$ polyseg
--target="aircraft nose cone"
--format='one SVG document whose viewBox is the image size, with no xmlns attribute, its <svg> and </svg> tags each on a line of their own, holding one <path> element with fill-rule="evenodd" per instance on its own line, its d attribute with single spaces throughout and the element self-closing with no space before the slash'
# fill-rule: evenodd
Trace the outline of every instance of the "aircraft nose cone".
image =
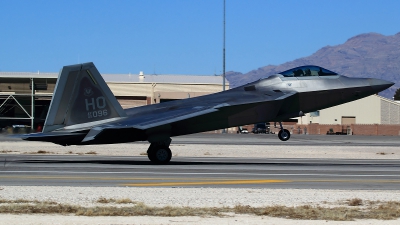
<svg viewBox="0 0 400 225">
<path fill-rule="evenodd" d="M 382 91 L 392 86 L 393 85 L 395 84 L 392 82 L 387 81 L 379 79 L 375 79 L 371 78 L 370 80 L 369 78 L 369 82 L 372 88 L 378 92 Z"/>
</svg>

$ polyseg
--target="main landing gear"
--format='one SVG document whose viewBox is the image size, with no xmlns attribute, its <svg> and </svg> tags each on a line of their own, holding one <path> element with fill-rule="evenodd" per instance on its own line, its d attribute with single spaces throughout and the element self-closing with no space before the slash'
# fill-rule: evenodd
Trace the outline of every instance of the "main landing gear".
<svg viewBox="0 0 400 225">
<path fill-rule="evenodd" d="M 282 122 L 279 122 L 280 126 L 280 130 L 278 134 L 279 139 L 282 141 L 286 141 L 290 139 L 290 133 L 287 129 L 283 129 Z"/>
<path fill-rule="evenodd" d="M 166 164 L 170 161 L 172 157 L 172 153 L 169 147 L 170 139 L 169 142 L 163 142 L 151 143 L 150 147 L 149 147 L 147 152 L 149 160 L 153 163 L 156 164 Z"/>
</svg>

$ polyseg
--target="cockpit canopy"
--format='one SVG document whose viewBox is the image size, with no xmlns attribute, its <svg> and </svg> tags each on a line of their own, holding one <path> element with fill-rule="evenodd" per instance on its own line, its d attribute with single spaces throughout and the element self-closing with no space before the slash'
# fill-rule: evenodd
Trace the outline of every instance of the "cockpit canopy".
<svg viewBox="0 0 400 225">
<path fill-rule="evenodd" d="M 331 76 L 338 75 L 337 73 L 333 72 L 318 66 L 314 66 L 310 65 L 311 66 L 304 66 L 298 67 L 279 73 L 280 74 L 286 77 L 294 77 L 313 76 Z"/>
</svg>

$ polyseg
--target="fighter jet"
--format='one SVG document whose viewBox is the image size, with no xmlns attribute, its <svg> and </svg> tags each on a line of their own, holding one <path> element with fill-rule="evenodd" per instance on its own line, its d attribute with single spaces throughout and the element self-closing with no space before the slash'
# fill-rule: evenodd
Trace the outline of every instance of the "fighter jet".
<svg viewBox="0 0 400 225">
<path fill-rule="evenodd" d="M 290 132 L 283 128 L 281 121 L 295 117 L 302 116 L 306 113 L 334 106 L 359 99 L 379 92 L 393 85 L 394 83 L 382 80 L 369 78 L 351 78 L 341 75 L 318 66 L 304 66 L 285 71 L 226 91 L 203 96 L 138 107 L 126 109 L 122 108 L 93 63 L 85 63 L 76 65 L 64 66 L 60 71 L 54 93 L 42 132 L 23 135 L 23 140 L 51 142 L 62 145 L 83 145 L 121 143 L 140 141 L 148 141 L 150 145 L 147 152 L 151 162 L 158 164 L 167 164 L 171 159 L 172 154 L 170 149 L 171 137 L 264 122 L 276 122 L 280 123 L 279 139 L 283 141 L 289 140 Z"/>
</svg>

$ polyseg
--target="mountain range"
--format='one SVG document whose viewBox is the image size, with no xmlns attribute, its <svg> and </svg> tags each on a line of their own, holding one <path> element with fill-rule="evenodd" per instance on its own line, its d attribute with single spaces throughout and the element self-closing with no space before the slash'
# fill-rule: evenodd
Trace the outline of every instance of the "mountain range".
<svg viewBox="0 0 400 225">
<path fill-rule="evenodd" d="M 231 71 L 226 73 L 226 77 L 230 84 L 230 88 L 236 87 L 256 80 L 260 78 L 275 74 L 296 67 L 306 65 L 317 65 L 349 77 L 356 77 L 377 78 L 395 82 L 395 85 L 379 94 L 390 99 L 394 96 L 394 92 L 400 87 L 400 32 L 396 34 L 388 36 L 376 33 L 367 33 L 358 35 L 351 38 L 342 44 L 334 46 L 327 46 L 322 48 L 310 56 L 301 58 L 278 65 L 269 65 L 256 69 L 244 74 L 243 73 Z"/>
</svg>

